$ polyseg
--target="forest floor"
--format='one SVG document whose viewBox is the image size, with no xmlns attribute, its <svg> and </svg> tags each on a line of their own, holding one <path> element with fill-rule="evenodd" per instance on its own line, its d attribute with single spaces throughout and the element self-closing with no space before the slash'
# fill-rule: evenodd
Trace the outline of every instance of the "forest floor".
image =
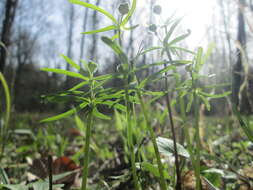
<svg viewBox="0 0 253 190">
<path fill-rule="evenodd" d="M 64 189 L 76 189 L 80 186 L 81 182 L 80 178 L 83 164 L 83 143 L 86 122 L 77 116 L 70 118 L 47 124 L 40 124 L 38 120 L 47 117 L 43 115 L 34 113 L 13 114 L 10 126 L 10 131 L 9 140 L 5 147 L 5 151 L 1 161 L 1 180 L 3 180 L 3 171 L 9 184 L 20 184 L 17 186 L 5 186 L 9 189 L 21 189 L 41 179 L 45 181 L 48 177 L 50 169 L 48 159 L 53 158 L 51 172 L 59 178 L 54 183 L 65 184 Z M 201 148 L 201 174 L 203 178 L 202 184 L 204 189 L 210 189 L 208 182 L 217 189 L 236 189 L 243 190 L 252 189 L 253 171 L 253 143 L 249 141 L 240 128 L 235 120 L 231 117 L 202 116 L 200 120 Z M 109 121 L 105 121 L 97 120 L 92 130 L 89 178 L 89 189 L 133 189 L 128 148 L 124 123 L 119 121 L 120 115 Z M 142 129 L 143 125 L 142 118 L 136 118 L 136 127 L 141 129 L 134 129 L 134 141 L 136 145 L 136 163 L 138 171 L 138 178 L 143 189 L 159 189 L 158 184 L 158 175 L 156 166 L 155 154 L 148 133 Z M 195 178 L 190 159 L 182 157 L 180 157 L 182 184 L 185 190 L 195 189 Z M 171 134 L 167 119 L 160 113 L 153 113 L 154 119 L 153 125 L 157 136 L 171 139 Z M 172 188 L 175 179 L 173 154 L 165 154 L 162 153 L 162 160 L 167 171 L 165 176 L 168 183 Z M 177 134 L 178 143 L 186 147 L 184 136 L 182 132 L 179 119 L 175 117 L 177 125 Z M 191 125 L 193 118 L 189 117 L 187 125 L 184 127 L 188 127 L 191 135 L 194 131 Z M 249 119 L 250 125 L 253 126 L 253 120 Z M 32 189 L 37 189 L 34 185 Z M 192 135 L 192 139 L 196 138 Z"/>
</svg>

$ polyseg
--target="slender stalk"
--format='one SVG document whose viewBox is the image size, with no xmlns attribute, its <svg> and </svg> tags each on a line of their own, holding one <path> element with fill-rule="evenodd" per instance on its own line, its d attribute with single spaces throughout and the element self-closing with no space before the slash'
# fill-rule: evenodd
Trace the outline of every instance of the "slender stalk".
<svg viewBox="0 0 253 190">
<path fill-rule="evenodd" d="M 129 79 L 129 74 L 124 74 L 125 90 L 125 101 L 126 109 L 127 127 L 127 134 L 128 146 L 130 150 L 131 167 L 134 183 L 135 190 L 139 190 L 140 188 L 140 186 L 138 182 L 137 171 L 135 163 L 135 156 L 133 140 L 133 136 L 131 118 L 130 106 L 129 91 L 129 84 L 128 77 Z M 120 47 L 122 46 L 122 35 L 120 27 L 119 27 L 117 31 L 119 35 L 118 39 Z M 120 23 L 122 22 L 123 16 L 121 16 L 120 19 Z M 128 63 L 129 67 L 131 67 L 131 65 L 132 64 Z"/>
<path fill-rule="evenodd" d="M 93 109 L 91 109 L 88 116 L 87 126 L 86 133 L 85 143 L 84 154 L 84 159 L 83 170 L 82 183 L 81 190 L 86 190 L 88 174 L 89 155 L 90 140 L 91 134 L 91 129 L 93 122 Z"/>
<path fill-rule="evenodd" d="M 156 137 L 154 132 L 151 126 L 150 121 L 148 118 L 147 110 L 145 104 L 144 104 L 142 96 L 140 90 L 137 90 L 137 94 L 141 104 L 141 108 L 144 116 L 146 126 L 148 127 L 149 132 L 151 136 L 151 138 L 155 152 L 156 157 L 158 165 L 159 175 L 160 173 L 160 179 L 159 183 L 160 183 L 161 190 L 167 190 L 167 187 L 163 171 L 163 167 L 160 156 L 157 143 L 156 141 Z"/>
<path fill-rule="evenodd" d="M 52 157 L 50 154 L 48 157 L 48 166 L 49 180 L 49 190 L 53 190 L 53 184 L 52 169 L 52 161 L 53 163 Z"/>
<path fill-rule="evenodd" d="M 135 162 L 135 157 L 133 141 L 133 137 L 132 128 L 130 111 L 129 98 L 128 81 L 127 83 L 128 78 L 126 75 L 125 79 L 126 83 L 125 90 L 125 101 L 126 107 L 127 127 L 127 134 L 128 144 L 130 151 L 131 163 L 131 167 L 133 176 L 134 184 L 135 189 L 138 190 L 140 189 L 139 186 L 138 182 L 137 173 Z"/>
<path fill-rule="evenodd" d="M 6 101 L 6 112 L 4 118 L 4 123 L 2 127 L 0 123 L 0 131 L 1 149 L 0 156 L 0 161 L 1 161 L 4 155 L 5 147 L 8 140 L 9 121 L 10 117 L 11 109 L 11 102 L 10 91 L 8 85 L 4 76 L 0 71 L 0 83 L 3 87 L 5 95 Z"/>
<path fill-rule="evenodd" d="M 199 101 L 195 91 L 194 92 L 194 113 L 195 123 L 194 125 L 196 133 L 196 144 L 197 142 L 196 151 L 195 168 L 196 186 L 196 190 L 201 190 L 200 170 L 200 154 L 201 146 L 199 124 Z"/>
<path fill-rule="evenodd" d="M 179 104 L 180 102 L 180 109 L 181 117 L 183 121 L 184 132 L 186 140 L 187 145 L 187 149 L 189 152 L 191 161 L 194 168 L 195 168 L 195 164 L 194 155 L 192 150 L 192 146 L 191 139 L 189 134 L 189 130 L 187 126 L 185 126 L 186 122 L 185 104 L 184 99 L 180 97 Z"/>
<path fill-rule="evenodd" d="M 200 138 L 199 121 L 199 101 L 196 90 L 197 90 L 197 79 L 194 77 L 193 68 L 192 69 L 191 73 L 192 85 L 194 105 L 194 116 L 195 120 L 194 124 L 196 140 L 196 155 L 194 161 L 194 171 L 196 179 L 196 190 L 201 190 L 200 170 L 200 153 L 201 145 Z M 193 65 L 191 66 L 193 67 Z"/>
<path fill-rule="evenodd" d="M 176 175 L 177 177 L 176 190 L 181 190 L 181 178 L 180 171 L 179 158 L 176 143 L 176 137 L 174 123 L 173 119 L 171 106 L 169 94 L 166 94 L 166 102 L 169 115 L 169 116 L 171 127 L 173 142 L 174 151 L 175 159 Z M 172 58 L 168 48 L 165 44 L 165 48 L 167 56 L 168 57 L 170 62 L 172 62 Z M 165 79 L 165 89 L 168 90 L 168 80 L 166 76 Z M 166 67 L 166 64 L 164 64 L 164 67 Z"/>
</svg>

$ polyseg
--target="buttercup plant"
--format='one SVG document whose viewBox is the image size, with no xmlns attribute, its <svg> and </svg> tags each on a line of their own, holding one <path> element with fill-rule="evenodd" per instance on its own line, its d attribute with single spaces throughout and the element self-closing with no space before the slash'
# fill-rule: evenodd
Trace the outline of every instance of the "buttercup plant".
<svg viewBox="0 0 253 190">
<path fill-rule="evenodd" d="M 177 143 L 176 135 L 172 112 L 170 96 L 167 94 L 172 91 L 178 92 L 182 121 L 186 121 L 186 112 L 190 110 L 193 102 L 195 106 L 195 127 L 197 142 L 195 148 L 191 141 L 189 131 L 185 130 L 188 149 L 197 180 L 195 189 L 200 190 L 201 186 L 200 181 L 200 137 L 198 124 L 199 120 L 198 110 L 200 99 L 210 110 L 210 105 L 207 98 L 217 98 L 225 96 L 230 92 L 219 95 L 208 94 L 198 86 L 198 81 L 202 77 L 199 73 L 207 58 L 211 51 L 208 51 L 207 55 L 203 57 L 203 51 L 201 47 L 196 54 L 191 51 L 177 46 L 177 43 L 189 36 L 190 31 L 171 40 L 173 32 L 180 22 L 180 19 L 173 22 L 166 22 L 164 26 L 159 27 L 154 24 L 150 25 L 149 30 L 155 34 L 161 42 L 161 46 L 154 47 L 138 52 L 134 58 L 130 59 L 124 51 L 122 47 L 122 39 L 123 31 L 131 30 L 137 27 L 138 25 L 128 28 L 126 25 L 133 15 L 136 8 L 137 0 L 132 0 L 131 7 L 126 3 L 119 5 L 120 19 L 117 19 L 105 10 L 92 4 L 79 0 L 69 0 L 69 2 L 89 8 L 102 14 L 107 18 L 111 20 L 112 24 L 103 28 L 90 31 L 83 32 L 83 34 L 92 34 L 109 31 L 114 31 L 114 35 L 109 37 L 105 36 L 101 38 L 103 42 L 113 50 L 121 62 L 117 73 L 95 76 L 97 69 L 97 64 L 91 61 L 87 63 L 83 61 L 84 68 L 81 67 L 68 57 L 62 55 L 66 62 L 74 68 L 76 72 L 58 69 L 45 68 L 41 70 L 52 72 L 80 79 L 82 81 L 70 89 L 55 95 L 48 97 L 51 100 L 71 98 L 78 105 L 64 113 L 42 120 L 42 122 L 46 122 L 58 120 L 73 115 L 82 109 L 87 121 L 83 153 L 84 159 L 83 166 L 82 185 L 81 190 L 87 190 L 87 185 L 90 147 L 91 130 L 94 126 L 95 118 L 106 119 L 111 118 L 100 112 L 98 108 L 101 105 L 106 105 L 121 111 L 126 114 L 127 138 L 128 149 L 130 153 L 131 173 L 135 190 L 143 189 L 138 178 L 137 163 L 134 140 L 134 128 L 132 120 L 132 115 L 136 115 L 134 104 L 140 104 L 143 115 L 145 125 L 150 136 L 156 158 L 160 189 L 167 190 L 169 185 L 178 190 L 182 189 L 179 158 L 180 154 L 177 149 L 181 148 Z M 149 117 L 147 106 L 144 102 L 144 96 L 149 95 L 154 96 L 153 101 L 165 95 L 170 122 L 173 141 L 173 152 L 175 156 L 176 184 L 172 178 L 172 185 L 167 183 L 165 176 L 168 172 L 164 168 L 159 151 L 158 140 L 151 125 L 152 121 Z M 136 62 L 137 58 L 153 50 L 162 50 L 161 58 L 165 53 L 167 57 L 165 60 L 147 65 L 137 67 Z M 160 92 L 150 91 L 145 90 L 146 84 L 165 79 L 165 89 Z M 104 84 L 110 80 L 116 78 L 123 79 L 123 85 L 122 89 L 110 88 L 103 88 Z M 173 59 L 172 54 L 177 54 L 180 50 L 194 55 L 193 61 Z M 177 68 L 182 66 L 186 67 L 190 75 L 190 79 L 181 82 Z M 157 71 L 141 80 L 136 73 L 142 70 L 148 69 L 151 67 L 157 67 Z M 176 87 L 172 89 L 168 83 L 168 76 L 174 76 L 176 80 Z M 156 31 L 161 28 L 164 30 L 165 35 L 162 41 Z M 161 7 L 155 6 L 153 11 L 157 14 L 161 13 Z M 186 107 L 183 97 L 188 95 L 189 101 Z M 80 90 L 84 86 L 88 87 L 87 91 Z M 124 105 L 121 104 L 122 100 L 126 101 Z"/>
<path fill-rule="evenodd" d="M 49 97 L 49 99 L 70 97 L 75 100 L 78 105 L 66 112 L 43 120 L 40 122 L 48 122 L 58 120 L 72 115 L 78 111 L 83 110 L 86 116 L 87 122 L 84 150 L 83 177 L 82 175 L 82 185 L 81 189 L 85 190 L 87 185 L 89 159 L 91 129 L 93 126 L 95 117 L 102 119 L 108 120 L 111 118 L 98 111 L 98 105 L 106 105 L 110 107 L 114 107 L 117 109 L 125 111 L 124 105 L 118 104 L 117 98 L 121 98 L 121 92 L 116 92 L 112 89 L 104 89 L 102 85 L 112 78 L 112 75 L 104 75 L 95 77 L 94 75 L 97 69 L 97 64 L 93 62 L 84 63 L 87 72 L 84 72 L 84 69 L 83 69 L 71 59 L 65 56 L 62 57 L 74 68 L 80 73 L 73 72 L 59 69 L 43 68 L 42 71 L 52 72 L 72 77 L 78 78 L 82 80 L 81 82 L 65 92 Z M 86 92 L 79 90 L 84 86 L 88 86 L 88 91 Z M 81 73 L 88 73 L 88 75 L 82 74 Z M 114 97 L 114 101 L 110 100 Z"/>
</svg>

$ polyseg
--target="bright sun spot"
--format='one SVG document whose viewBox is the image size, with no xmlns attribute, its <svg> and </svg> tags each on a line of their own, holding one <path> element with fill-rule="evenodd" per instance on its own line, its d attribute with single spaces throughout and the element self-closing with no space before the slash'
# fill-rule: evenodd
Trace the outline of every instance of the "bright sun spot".
<svg viewBox="0 0 253 190">
<path fill-rule="evenodd" d="M 161 5 L 162 9 L 162 18 L 166 19 L 170 17 L 175 13 L 175 18 L 179 18 L 183 17 L 181 24 L 182 28 L 185 29 L 189 29 L 191 30 L 191 34 L 187 39 L 187 44 L 191 47 L 202 46 L 202 45 L 206 46 L 207 44 L 203 41 L 206 37 L 208 27 L 210 27 L 212 18 L 213 13 L 214 15 L 215 1 L 213 0 L 156 0 L 156 4 Z M 141 0 L 138 2 L 145 2 L 145 0 Z"/>
<path fill-rule="evenodd" d="M 175 16 L 181 18 L 179 17 L 183 16 L 182 25 L 183 25 L 185 29 L 190 29 L 192 32 L 188 39 L 187 40 L 190 47 L 195 47 L 200 45 L 204 45 L 203 39 L 205 39 L 206 35 L 207 28 L 211 25 L 212 15 L 214 11 L 214 5 L 215 1 L 213 0 L 158 0 L 156 4 L 160 4 L 163 8 L 163 16 L 167 17 L 171 15 L 172 13 L 176 11 L 176 15 Z"/>
</svg>

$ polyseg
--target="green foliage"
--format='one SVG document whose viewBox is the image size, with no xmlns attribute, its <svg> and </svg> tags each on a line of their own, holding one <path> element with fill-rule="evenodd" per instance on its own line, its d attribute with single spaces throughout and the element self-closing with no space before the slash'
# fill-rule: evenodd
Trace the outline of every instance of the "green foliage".
<svg viewBox="0 0 253 190">
<path fill-rule="evenodd" d="M 44 68 L 43 71 L 51 72 L 79 79 L 79 83 L 68 90 L 55 94 L 47 96 L 47 100 L 55 102 L 65 102 L 70 100 L 74 103 L 74 107 L 67 111 L 58 115 L 43 120 L 40 122 L 47 122 L 59 120 L 70 116 L 75 115 L 76 126 L 85 137 L 84 148 L 82 152 L 84 159 L 83 161 L 82 190 L 86 190 L 88 174 L 89 156 L 92 138 L 92 131 L 95 126 L 96 119 L 109 120 L 112 118 L 100 111 L 100 106 L 106 106 L 115 110 L 115 125 L 122 139 L 127 161 L 131 163 L 131 174 L 135 190 L 142 189 L 142 185 L 138 177 L 138 169 L 148 172 L 159 179 L 160 189 L 167 190 L 168 186 L 180 190 L 182 185 L 180 181 L 178 156 L 191 160 L 197 181 L 195 189 L 200 190 L 201 169 L 200 162 L 201 153 L 199 124 L 199 106 L 202 102 L 209 111 L 212 108 L 209 102 L 211 98 L 220 98 L 229 95 L 230 91 L 220 94 L 213 94 L 206 92 L 206 88 L 200 85 L 200 81 L 204 76 L 200 74 L 201 70 L 211 53 L 213 46 L 212 44 L 204 55 L 202 48 L 198 48 L 197 52 L 176 46 L 191 34 L 190 30 L 174 38 L 174 33 L 181 20 L 178 19 L 173 22 L 169 21 L 160 26 L 154 24 L 150 25 L 148 29 L 160 40 L 162 46 L 151 47 L 145 50 L 139 51 L 135 57 L 131 59 L 129 58 L 121 45 L 123 30 L 133 30 L 137 25 L 131 28 L 126 28 L 126 25 L 134 14 L 136 7 L 137 1 L 133 0 L 130 9 L 128 3 L 120 4 L 119 11 L 121 15 L 120 19 L 116 19 L 113 15 L 105 10 L 90 3 L 78 0 L 69 0 L 70 3 L 77 4 L 96 11 L 102 14 L 111 20 L 112 24 L 103 28 L 85 32 L 82 34 L 93 34 L 113 30 L 116 34 L 112 37 L 103 36 L 101 39 L 115 54 L 121 62 L 116 73 L 96 76 L 98 67 L 97 63 L 83 61 L 83 68 L 66 56 L 61 55 L 64 59 L 75 71 L 69 71 L 60 69 Z M 152 124 L 152 118 L 149 112 L 149 104 L 154 102 L 163 96 L 166 96 L 168 110 L 164 113 L 169 114 L 173 140 L 166 138 L 156 137 Z M 186 129 L 187 150 L 176 141 L 176 136 L 173 121 L 171 106 L 177 103 L 177 99 L 179 99 L 181 119 L 184 126 L 186 122 L 186 114 L 194 106 L 195 116 L 195 120 L 194 124 L 195 130 L 196 143 L 191 143 L 190 131 Z M 161 160 L 159 151 L 168 156 L 174 155 L 176 159 L 177 184 L 172 176 L 170 177 Z M 156 50 L 160 51 L 162 60 L 148 65 L 136 66 L 136 59 L 141 56 Z M 157 164 L 153 165 L 147 159 L 143 145 L 144 138 L 150 138 L 153 146 L 153 154 L 155 155 Z M 162 91 L 154 91 L 145 89 L 147 86 L 158 81 L 160 82 L 165 79 L 166 88 Z M 115 80 L 119 79 L 123 80 L 122 88 L 104 87 L 111 79 Z M 138 78 L 137 72 L 151 68 L 155 70 L 152 74 L 142 79 Z M 193 56 L 192 60 L 174 59 L 173 55 L 178 58 L 179 52 L 185 52 Z M 183 80 L 178 71 L 180 67 L 184 68 L 191 78 Z M 162 10 L 160 6 L 156 5 L 153 10 L 155 14 L 160 14 Z M 171 102 L 168 93 L 174 92 L 178 98 Z M 218 178 L 209 175 L 206 179 L 215 184 Z M 83 113 L 85 119 L 85 123 L 76 115 L 79 112 Z M 168 86 L 168 78 L 174 80 L 175 86 Z M 164 114 L 158 119 L 162 123 L 166 115 Z M 135 108 L 140 105 L 142 116 Z M 166 179 L 170 179 L 173 183 L 169 185 Z M 167 59 L 163 59 L 163 54 L 167 54 Z M 185 104 L 184 98 L 188 98 L 188 103 Z M 162 33 L 158 30 L 162 30 L 164 36 L 158 36 Z M 146 103 L 146 96 L 151 98 Z M 93 150 L 98 150 L 94 145 Z M 119 43 L 115 40 L 118 39 Z"/>
<path fill-rule="evenodd" d="M 251 142 L 253 143 L 253 130 L 249 124 L 249 122 L 245 122 L 245 121 L 235 106 L 233 106 L 233 111 L 239 122 L 240 126 L 242 129 L 244 133 Z"/>
<path fill-rule="evenodd" d="M 9 88 L 5 79 L 5 78 L 1 72 L 0 73 L 0 81 L 3 87 L 6 101 L 5 102 L 6 107 L 5 108 L 5 115 L 3 117 L 3 121 L 2 123 L 1 120 L 1 114 L 0 117 L 0 138 L 1 144 L 0 161 L 2 157 L 3 156 L 6 143 L 6 142 L 8 139 L 8 129 L 10 116 L 11 110 L 11 100 Z M 4 110 L 4 108 L 0 108 L 3 110 Z M 1 126 L 2 124 L 3 123 L 3 126 Z"/>
</svg>

